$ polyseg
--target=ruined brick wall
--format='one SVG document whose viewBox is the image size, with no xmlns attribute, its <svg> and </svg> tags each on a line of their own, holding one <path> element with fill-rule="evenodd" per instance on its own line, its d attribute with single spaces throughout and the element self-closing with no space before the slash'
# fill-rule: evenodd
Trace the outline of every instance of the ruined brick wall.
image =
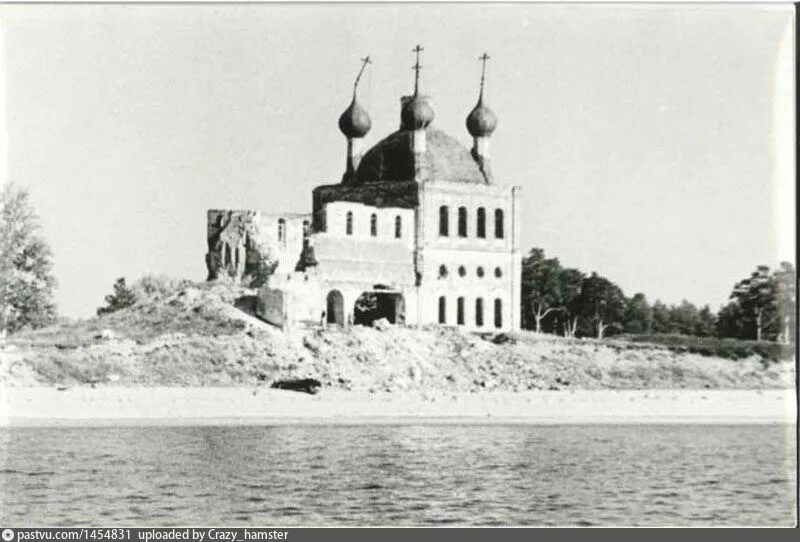
<svg viewBox="0 0 800 542">
<path fill-rule="evenodd" d="M 379 208 L 394 207 L 412 209 L 417 206 L 419 185 L 413 181 L 387 181 L 385 182 L 373 182 L 354 186 L 338 184 L 317 186 L 313 191 L 313 230 L 317 232 L 326 231 L 326 225 L 324 208 L 326 204 L 333 202 L 345 202 L 358 203 Z"/>
<path fill-rule="evenodd" d="M 302 250 L 305 233 L 310 224 L 310 215 L 295 214 L 269 215 L 250 210 L 209 210 L 207 214 L 207 245 L 206 264 L 208 271 L 207 280 L 249 281 L 262 279 L 278 269 L 294 268 L 299 260 Z"/>
<path fill-rule="evenodd" d="M 286 294 L 283 290 L 270 288 L 266 286 L 260 289 L 258 293 L 257 309 L 256 310 L 258 316 L 268 322 L 280 327 L 284 327 L 286 323 L 286 304 L 285 302 Z"/>
</svg>

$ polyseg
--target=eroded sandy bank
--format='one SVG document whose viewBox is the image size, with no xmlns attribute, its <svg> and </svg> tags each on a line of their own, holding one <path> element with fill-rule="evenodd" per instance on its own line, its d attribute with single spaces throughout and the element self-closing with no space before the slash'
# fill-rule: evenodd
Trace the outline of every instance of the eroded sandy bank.
<svg viewBox="0 0 800 542">
<path fill-rule="evenodd" d="M 735 424 L 796 423 L 796 398 L 794 390 L 591 390 L 464 393 L 432 396 L 396 393 L 366 393 L 325 390 L 314 396 L 286 391 L 250 388 L 106 387 L 76 387 L 63 390 L 46 387 L 0 388 L 0 423 L 13 426 L 88 425 L 144 424 L 149 425 L 279 424 L 286 423 L 332 424 L 373 423 L 511 423 L 554 424 L 645 423 Z"/>
</svg>

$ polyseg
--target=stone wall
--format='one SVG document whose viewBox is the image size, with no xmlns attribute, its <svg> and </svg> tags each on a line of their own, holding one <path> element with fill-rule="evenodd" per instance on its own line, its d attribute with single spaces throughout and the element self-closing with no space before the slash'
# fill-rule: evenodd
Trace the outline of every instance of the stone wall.
<svg viewBox="0 0 800 542">
<path fill-rule="evenodd" d="M 317 232 L 326 231 L 325 205 L 334 202 L 346 202 L 359 203 L 378 208 L 394 207 L 398 208 L 413 209 L 418 203 L 418 184 L 413 181 L 395 181 L 391 182 L 376 182 L 354 186 L 338 184 L 317 186 L 313 191 L 313 230 Z"/>
<path fill-rule="evenodd" d="M 262 319 L 272 324 L 280 327 L 284 327 L 287 319 L 286 315 L 285 292 L 280 289 L 274 289 L 266 286 L 261 288 L 258 295 L 256 314 Z"/>
<path fill-rule="evenodd" d="M 249 210 L 209 210 L 207 214 L 207 245 L 206 264 L 208 272 L 207 280 L 250 281 L 263 278 L 276 270 L 293 269 L 298 265 L 303 247 L 303 242 L 310 225 L 310 215 L 298 214 L 271 215 Z"/>
</svg>

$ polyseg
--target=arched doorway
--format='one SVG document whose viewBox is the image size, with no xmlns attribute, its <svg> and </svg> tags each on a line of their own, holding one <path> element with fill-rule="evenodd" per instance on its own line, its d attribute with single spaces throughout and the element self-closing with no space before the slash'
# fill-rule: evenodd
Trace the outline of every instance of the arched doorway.
<svg viewBox="0 0 800 542">
<path fill-rule="evenodd" d="M 327 316 L 327 323 L 331 324 L 335 324 L 343 327 L 345 323 L 344 308 L 344 303 L 343 296 L 339 290 L 331 290 L 327 297 L 327 308 L 326 312 Z"/>
<path fill-rule="evenodd" d="M 389 323 L 396 324 L 405 324 L 405 302 L 402 294 L 396 291 L 388 290 L 377 284 L 373 290 L 363 292 L 356 301 L 354 307 L 354 323 L 357 325 L 372 325 L 373 322 L 380 319 L 386 319 Z"/>
</svg>

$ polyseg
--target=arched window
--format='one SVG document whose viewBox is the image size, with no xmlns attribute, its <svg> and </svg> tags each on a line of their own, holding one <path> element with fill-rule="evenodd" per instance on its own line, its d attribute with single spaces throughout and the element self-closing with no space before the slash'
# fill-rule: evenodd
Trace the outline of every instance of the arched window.
<svg viewBox="0 0 800 542">
<path fill-rule="evenodd" d="M 478 266 L 476 270 L 476 273 L 479 278 L 483 278 L 484 274 L 484 270 L 482 266 Z"/>
<path fill-rule="evenodd" d="M 465 321 L 464 312 L 465 297 L 458 297 L 457 302 L 457 325 L 464 325 Z"/>
<path fill-rule="evenodd" d="M 499 239 L 504 238 L 504 214 L 502 209 L 495 209 L 495 237 Z"/>
<path fill-rule="evenodd" d="M 477 211 L 477 232 L 476 234 L 478 238 L 486 238 L 486 215 L 484 207 L 480 207 Z"/>
<path fill-rule="evenodd" d="M 475 323 L 477 327 L 483 327 L 483 299 L 477 297 L 475 307 Z"/>
<path fill-rule="evenodd" d="M 438 302 L 438 321 L 441 325 L 446 323 L 446 299 L 444 296 L 440 296 Z"/>
<path fill-rule="evenodd" d="M 446 237 L 449 235 L 449 212 L 447 206 L 444 205 L 439 207 L 439 235 Z"/>
<path fill-rule="evenodd" d="M 439 276 L 440 278 L 444 278 L 447 277 L 448 273 L 447 267 L 444 265 L 440 265 L 439 270 Z"/>
<path fill-rule="evenodd" d="M 496 267 L 494 271 L 495 277 L 500 278 L 502 277 L 502 270 L 500 267 Z"/>
<path fill-rule="evenodd" d="M 348 235 L 352 235 L 353 233 L 353 213 L 348 211 L 346 215 L 346 234 Z"/>
<path fill-rule="evenodd" d="M 285 221 L 282 217 L 278 221 L 278 241 L 281 242 L 285 242 L 286 236 L 286 230 Z"/>
<path fill-rule="evenodd" d="M 373 238 L 377 236 L 377 214 L 373 213 L 370 218 L 370 234 Z"/>
<path fill-rule="evenodd" d="M 502 301 L 499 297 L 494 300 L 494 325 L 497 329 L 502 327 Z"/>
<path fill-rule="evenodd" d="M 461 206 L 458 210 L 458 237 L 467 237 L 467 211 L 466 207 Z"/>
<path fill-rule="evenodd" d="M 463 266 L 459 266 L 458 270 L 459 276 L 464 277 L 466 274 L 466 268 Z"/>
<path fill-rule="evenodd" d="M 400 215 L 395 216 L 395 238 L 399 239 L 400 238 L 402 237 L 402 219 Z"/>
</svg>

